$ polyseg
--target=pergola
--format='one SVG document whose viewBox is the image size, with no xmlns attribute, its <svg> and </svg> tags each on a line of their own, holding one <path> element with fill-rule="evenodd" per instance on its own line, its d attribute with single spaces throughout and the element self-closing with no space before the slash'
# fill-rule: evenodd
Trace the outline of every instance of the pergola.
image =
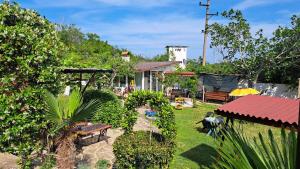
<svg viewBox="0 0 300 169">
<path fill-rule="evenodd" d="M 300 166 L 300 125 L 300 99 L 289 99 L 272 97 L 268 96 L 252 95 L 248 95 L 223 105 L 218 108 L 215 112 L 220 115 L 227 117 L 227 124 L 229 119 L 238 119 L 258 123 L 271 126 L 282 127 L 293 128 L 297 129 L 298 133 L 297 138 L 297 158 L 296 160 L 298 169 Z"/>
<path fill-rule="evenodd" d="M 97 73 L 101 74 L 102 73 L 113 73 L 113 71 L 108 69 L 104 69 L 90 68 L 66 68 L 62 70 L 62 73 L 67 74 L 79 74 L 79 79 L 75 79 L 75 81 L 79 81 L 80 92 L 81 90 L 82 94 L 86 89 L 90 83 Z M 85 85 L 83 89 L 82 90 L 82 85 L 81 83 L 83 79 L 83 74 L 91 74 L 91 75 L 88 80 L 87 84 Z"/>
</svg>

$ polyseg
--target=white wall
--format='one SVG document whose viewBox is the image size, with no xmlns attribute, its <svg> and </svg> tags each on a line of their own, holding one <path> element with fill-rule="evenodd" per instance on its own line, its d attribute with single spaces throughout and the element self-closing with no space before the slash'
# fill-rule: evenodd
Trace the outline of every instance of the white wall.
<svg viewBox="0 0 300 169">
<path fill-rule="evenodd" d="M 298 88 L 295 89 L 291 89 L 288 85 L 284 84 L 280 84 L 264 83 L 256 83 L 253 88 L 254 88 L 259 91 L 263 91 L 263 95 L 278 97 L 286 98 L 297 99 L 298 95 Z M 247 88 L 248 86 L 248 81 L 246 80 L 240 80 L 238 84 L 238 88 Z"/>
<path fill-rule="evenodd" d="M 261 95 L 265 95 L 279 97 L 287 98 L 296 99 L 298 95 L 298 89 L 290 89 L 288 85 L 284 84 L 280 84 L 262 83 L 258 83 L 254 85 L 254 88 L 258 90 L 259 91 L 263 91 L 265 92 Z"/>
<path fill-rule="evenodd" d="M 130 60 L 130 57 L 128 56 L 122 56 L 122 59 L 127 62 L 131 61 Z"/>
<path fill-rule="evenodd" d="M 180 67 L 184 69 L 186 67 L 187 55 L 187 48 L 185 47 L 169 47 L 167 48 L 167 52 L 169 55 L 169 61 L 179 61 L 183 63 L 180 63 Z"/>
</svg>

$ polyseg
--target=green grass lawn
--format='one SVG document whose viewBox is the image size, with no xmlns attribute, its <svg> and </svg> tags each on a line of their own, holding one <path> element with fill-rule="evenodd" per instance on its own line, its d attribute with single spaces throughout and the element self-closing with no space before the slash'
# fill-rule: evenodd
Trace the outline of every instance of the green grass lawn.
<svg viewBox="0 0 300 169">
<path fill-rule="evenodd" d="M 208 167 L 214 162 L 213 158 L 217 155 L 216 151 L 213 149 L 219 144 L 212 137 L 208 136 L 204 133 L 199 132 L 198 128 L 202 128 L 202 124 L 195 124 L 199 121 L 202 120 L 207 112 L 214 110 L 217 106 L 208 104 L 201 104 L 196 108 L 186 108 L 182 110 L 176 110 L 175 113 L 177 129 L 177 136 L 176 140 L 177 144 L 177 150 L 174 159 L 171 164 L 170 168 L 175 169 L 196 169 L 201 168 Z M 280 129 L 258 124 L 251 123 L 241 124 L 236 121 L 234 126 L 243 128 L 244 134 L 250 138 L 258 135 L 258 132 L 260 132 L 265 136 L 269 128 L 272 128 L 274 133 L 275 137 L 279 138 L 280 134 Z"/>
</svg>

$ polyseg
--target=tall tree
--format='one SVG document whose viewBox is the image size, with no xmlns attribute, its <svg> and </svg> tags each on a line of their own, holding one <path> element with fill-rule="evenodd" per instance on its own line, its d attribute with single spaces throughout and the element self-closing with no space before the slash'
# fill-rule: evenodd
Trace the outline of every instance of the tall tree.
<svg viewBox="0 0 300 169">
<path fill-rule="evenodd" d="M 222 13 L 222 16 L 229 20 L 228 24 L 223 24 L 215 23 L 209 26 L 209 31 L 212 41 L 210 46 L 217 48 L 218 52 L 222 55 L 224 60 L 235 63 L 238 72 L 245 74 L 247 78 L 251 79 L 255 83 L 263 69 L 266 65 L 266 56 L 269 46 L 268 39 L 264 37 L 261 30 L 256 32 L 255 36 L 252 35 L 250 31 L 250 25 L 239 10 L 230 10 Z"/>
<path fill-rule="evenodd" d="M 221 15 L 230 21 L 226 24 L 215 23 L 209 26 L 212 43 L 211 41 L 211 47 L 215 47 L 223 57 L 225 61 L 233 63 L 236 71 L 244 75 L 253 82 L 256 83 L 259 78 L 265 82 L 280 83 L 286 83 L 295 85 L 300 75 L 299 71 L 300 59 L 300 44 L 299 40 L 300 36 L 300 21 L 299 16 L 293 16 L 291 19 L 291 27 L 280 27 L 273 33 L 273 37 L 269 39 L 263 36 L 263 31 L 261 30 L 257 31 L 253 36 L 250 31 L 250 26 L 246 19 L 242 15 L 241 11 L 230 10 L 222 13 Z"/>
<path fill-rule="evenodd" d="M 280 27 L 274 32 L 274 36 L 271 40 L 271 44 L 270 57 L 269 61 L 271 66 L 264 71 L 264 76 L 267 80 L 272 81 L 279 83 L 286 83 L 291 84 L 296 87 L 298 79 L 296 79 L 300 77 L 300 22 L 300 16 L 294 15 L 291 19 L 291 27 Z"/>
<path fill-rule="evenodd" d="M 38 152 L 42 146 L 41 142 L 41 136 L 47 128 L 47 122 L 45 119 L 45 105 L 41 98 L 45 88 L 55 93 L 59 91 L 61 83 L 60 76 L 60 56 L 63 46 L 59 40 L 55 26 L 45 18 L 40 16 L 37 12 L 22 8 L 18 5 L 14 3 L 5 2 L 0 5 L 0 85 L 0 151 L 8 152 L 20 156 L 22 160 L 22 168 L 30 167 L 31 160 L 28 159 L 32 152 Z"/>
</svg>

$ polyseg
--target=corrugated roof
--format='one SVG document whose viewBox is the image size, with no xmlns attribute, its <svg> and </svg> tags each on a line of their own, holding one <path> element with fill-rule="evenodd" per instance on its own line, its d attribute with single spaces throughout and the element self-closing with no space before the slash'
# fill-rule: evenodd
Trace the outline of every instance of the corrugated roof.
<svg viewBox="0 0 300 169">
<path fill-rule="evenodd" d="M 265 121 L 274 121 L 280 123 L 287 123 L 291 125 L 298 125 L 299 109 L 299 100 L 281 98 L 275 97 L 256 95 L 248 95 L 223 105 L 217 109 L 218 114 L 222 115 L 231 114 L 249 117 Z"/>
<path fill-rule="evenodd" d="M 156 68 L 168 66 L 181 63 L 180 61 L 165 61 L 163 62 L 141 62 L 135 65 L 135 70 L 138 71 L 148 71 L 153 69 Z"/>
</svg>

